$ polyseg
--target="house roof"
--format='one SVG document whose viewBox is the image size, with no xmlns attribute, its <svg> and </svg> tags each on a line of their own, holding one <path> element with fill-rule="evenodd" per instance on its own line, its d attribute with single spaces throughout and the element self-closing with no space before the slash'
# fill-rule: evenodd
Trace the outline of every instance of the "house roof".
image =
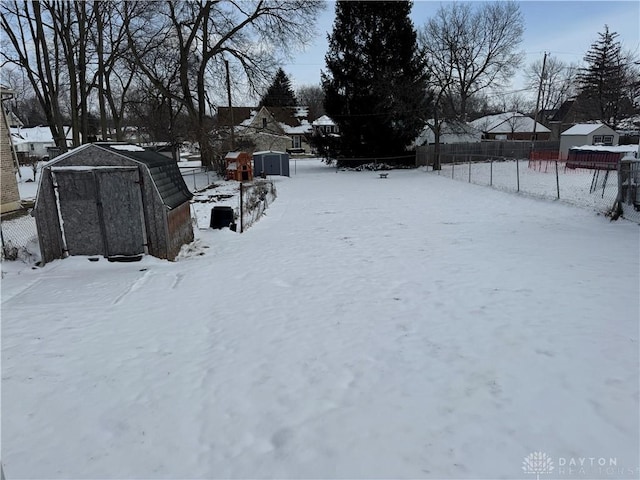
<svg viewBox="0 0 640 480">
<path fill-rule="evenodd" d="M 230 107 L 218 107 L 217 111 L 218 123 L 219 126 L 231 126 L 232 124 L 231 118 L 233 112 L 233 125 L 240 125 L 244 121 L 248 119 L 252 116 L 252 111 L 254 116 L 258 109 L 255 107 Z"/>
<path fill-rule="evenodd" d="M 55 144 L 51 131 L 50 126 L 37 126 L 35 127 L 28 127 L 24 128 L 20 127 L 10 127 L 13 145 L 18 145 L 30 143 L 38 143 Z M 64 129 L 67 140 L 71 141 L 73 138 L 71 128 L 70 126 L 65 126 Z"/>
<path fill-rule="evenodd" d="M 536 122 L 530 117 L 524 115 L 518 112 L 506 112 L 500 114 L 485 116 L 470 122 L 472 126 L 486 133 L 497 134 L 520 133 L 528 133 L 533 132 L 534 123 L 536 126 L 536 132 L 541 133 L 547 133 L 551 132 L 548 128 L 538 122 Z"/>
<path fill-rule="evenodd" d="M 308 107 L 304 106 L 294 106 L 290 107 L 231 107 L 218 107 L 218 126 L 231 126 L 231 112 L 233 112 L 233 120 L 234 126 L 250 126 L 258 112 L 263 108 L 267 111 L 284 132 L 290 135 L 295 134 L 303 134 L 311 131 L 311 125 L 306 118 L 308 115 Z"/>
<path fill-rule="evenodd" d="M 615 132 L 607 126 L 602 123 L 593 123 L 587 124 L 583 123 L 581 124 L 577 124 L 563 132 L 561 135 L 588 135 L 602 127 L 606 127 L 606 129 L 610 130 L 612 134 Z"/>
<path fill-rule="evenodd" d="M 576 100 L 567 100 L 562 103 L 560 107 L 553 116 L 550 121 L 555 122 L 561 122 L 567 115 L 571 109 L 575 101 Z"/>
<path fill-rule="evenodd" d="M 440 128 L 440 143 L 472 143 L 481 141 L 482 132 L 471 125 L 466 123 L 454 121 L 443 121 Z M 435 135 L 429 125 L 433 124 L 433 120 L 429 120 L 415 141 L 416 146 L 431 144 L 435 142 Z"/>
<path fill-rule="evenodd" d="M 83 145 L 57 157 L 47 163 L 46 167 L 52 166 L 64 159 L 74 156 L 85 150 L 95 148 L 111 152 L 145 165 L 148 169 L 159 194 L 166 206 L 172 209 L 191 199 L 193 195 L 186 185 L 176 162 L 172 159 L 153 151 L 147 150 L 134 144 L 116 143 L 95 143 Z"/>
<path fill-rule="evenodd" d="M 335 123 L 331 118 L 326 115 L 322 115 L 322 116 L 312 122 L 313 127 L 314 126 L 335 126 Z"/>
</svg>

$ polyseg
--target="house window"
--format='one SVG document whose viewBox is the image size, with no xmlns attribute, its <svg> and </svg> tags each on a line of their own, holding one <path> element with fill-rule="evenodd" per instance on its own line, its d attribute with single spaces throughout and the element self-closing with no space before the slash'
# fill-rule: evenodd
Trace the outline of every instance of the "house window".
<svg viewBox="0 0 640 480">
<path fill-rule="evenodd" d="M 301 148 L 301 140 L 300 136 L 296 135 L 294 136 L 293 137 L 293 148 L 296 149 L 297 149 Z"/>
<path fill-rule="evenodd" d="M 262 118 L 262 128 L 265 129 L 267 128 L 267 118 Z"/>
<path fill-rule="evenodd" d="M 35 145 L 31 143 L 30 146 L 30 150 L 33 151 L 35 150 L 34 146 Z"/>
<path fill-rule="evenodd" d="M 597 144 L 608 146 L 612 146 L 613 144 L 613 136 L 611 135 L 599 135 L 593 137 L 593 145 L 599 145 Z"/>
</svg>

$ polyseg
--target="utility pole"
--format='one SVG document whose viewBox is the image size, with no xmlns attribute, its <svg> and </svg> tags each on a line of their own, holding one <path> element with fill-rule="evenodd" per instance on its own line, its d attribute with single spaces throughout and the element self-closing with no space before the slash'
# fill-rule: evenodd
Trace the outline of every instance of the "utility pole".
<svg viewBox="0 0 640 480">
<path fill-rule="evenodd" d="M 234 125 L 234 118 L 232 106 L 231 91 L 230 83 L 229 62 L 225 58 L 226 76 L 228 102 L 230 117 L 231 147 L 231 151 L 235 150 Z"/>
<path fill-rule="evenodd" d="M 537 122 L 539 110 L 540 99 L 545 73 L 546 64 L 547 52 L 544 53 L 542 68 L 537 96 L 536 105 L 535 111 L 534 122 L 532 137 L 532 142 L 536 140 L 536 132 Z M 533 142 L 532 145 L 533 148 Z"/>
</svg>

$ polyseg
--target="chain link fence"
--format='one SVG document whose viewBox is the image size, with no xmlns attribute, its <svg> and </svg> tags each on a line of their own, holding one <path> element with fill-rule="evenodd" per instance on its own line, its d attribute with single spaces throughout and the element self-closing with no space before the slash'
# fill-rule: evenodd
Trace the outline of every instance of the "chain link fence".
<svg viewBox="0 0 640 480">
<path fill-rule="evenodd" d="M 602 214 L 612 214 L 618 198 L 618 170 L 568 168 L 566 162 L 557 160 L 521 160 L 502 158 L 488 160 L 465 154 L 464 157 L 441 166 L 441 170 L 433 170 L 435 174 L 456 180 L 490 187 L 505 191 L 523 194 L 541 198 L 553 199 L 581 207 L 592 209 Z M 640 224 L 640 212 L 628 205 L 623 208 L 622 216 Z"/>
<path fill-rule="evenodd" d="M 40 259 L 38 238 L 35 219 L 30 215 L 28 211 L 23 211 L 10 215 L 4 216 L 0 221 L 1 257 L 2 261 L 9 261 L 20 260 L 30 263 L 36 263 Z"/>
<path fill-rule="evenodd" d="M 249 184 L 240 183 L 239 209 L 238 213 L 239 223 L 239 232 L 241 233 L 255 223 L 264 214 L 268 207 L 277 197 L 277 190 L 273 181 L 257 180 Z"/>
<path fill-rule="evenodd" d="M 194 167 L 188 166 L 181 166 L 179 164 L 179 169 L 188 188 L 193 192 L 201 191 L 220 179 L 219 175 L 215 171 L 199 166 Z"/>
</svg>

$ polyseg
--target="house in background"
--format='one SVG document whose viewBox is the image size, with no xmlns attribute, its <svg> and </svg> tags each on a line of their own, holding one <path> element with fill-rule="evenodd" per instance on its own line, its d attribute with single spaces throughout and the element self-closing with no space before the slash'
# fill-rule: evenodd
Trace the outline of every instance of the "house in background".
<svg viewBox="0 0 640 480">
<path fill-rule="evenodd" d="M 312 122 L 312 129 L 314 134 L 320 135 L 339 134 L 339 127 L 331 118 L 326 115 L 322 115 L 322 116 Z"/>
<path fill-rule="evenodd" d="M 561 158 L 566 158 L 571 147 L 578 147 L 588 145 L 592 145 L 613 146 L 618 145 L 619 138 L 619 134 L 605 124 L 599 123 L 585 123 L 575 125 L 562 133 L 560 137 L 560 152 Z"/>
<path fill-rule="evenodd" d="M 218 126 L 225 129 L 229 129 L 233 126 L 235 140 L 247 151 L 281 151 L 289 153 L 304 153 L 309 151 L 308 138 L 312 131 L 312 126 L 307 119 L 308 113 L 308 107 L 263 107 L 259 108 L 245 107 L 218 107 Z M 246 148 L 245 142 L 251 144 L 253 148 Z"/>
<path fill-rule="evenodd" d="M 24 128 L 11 128 L 12 141 L 16 152 L 19 158 L 34 158 L 38 159 L 49 158 L 50 154 L 50 149 L 55 149 L 56 145 L 49 126 L 37 126 Z M 73 139 L 71 127 L 65 125 L 64 130 L 68 147 L 73 147 Z"/>
<path fill-rule="evenodd" d="M 482 138 L 482 132 L 471 125 L 466 123 L 455 121 L 442 121 L 440 128 L 439 144 L 466 143 L 471 143 L 480 142 Z M 431 145 L 435 143 L 435 135 L 431 126 L 434 122 L 429 120 L 415 141 L 415 146 Z"/>
<path fill-rule="evenodd" d="M 12 147 L 9 125 L 4 106 L 0 104 L 0 188 L 0 213 L 5 213 L 21 209 L 20 196 L 17 183 L 16 174 L 18 167 L 14 151 Z M 0 84 L 0 100 L 6 100 L 11 99 L 13 95 L 13 91 Z"/>
<path fill-rule="evenodd" d="M 470 122 L 473 127 L 482 132 L 484 140 L 531 140 L 535 138 L 537 140 L 547 140 L 550 138 L 551 130 L 540 123 L 529 117 L 518 112 L 507 112 L 498 114 L 485 116 Z"/>
</svg>

